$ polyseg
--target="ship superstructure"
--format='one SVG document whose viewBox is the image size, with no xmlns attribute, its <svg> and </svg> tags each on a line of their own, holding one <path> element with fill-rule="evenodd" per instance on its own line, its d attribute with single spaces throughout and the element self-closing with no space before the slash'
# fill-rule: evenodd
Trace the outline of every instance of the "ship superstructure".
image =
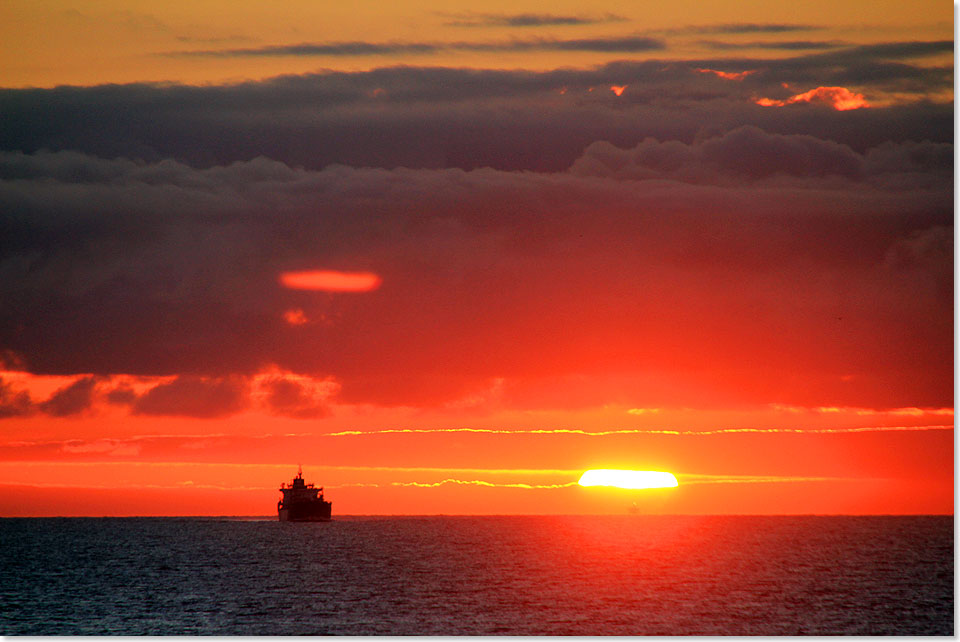
<svg viewBox="0 0 960 642">
<path fill-rule="evenodd" d="M 298 468 L 298 473 L 289 485 L 282 483 L 279 489 L 283 496 L 277 504 L 279 521 L 331 521 L 332 503 L 324 500 L 322 487 L 317 488 L 314 484 L 305 482 L 302 475 L 302 468 Z"/>
</svg>

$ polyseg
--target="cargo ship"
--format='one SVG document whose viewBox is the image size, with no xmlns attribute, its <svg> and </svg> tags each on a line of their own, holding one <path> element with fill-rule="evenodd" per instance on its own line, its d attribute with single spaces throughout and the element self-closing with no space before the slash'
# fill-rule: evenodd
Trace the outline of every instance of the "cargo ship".
<svg viewBox="0 0 960 642">
<path fill-rule="evenodd" d="M 322 487 L 316 488 L 314 484 L 306 484 L 302 475 L 302 468 L 298 468 L 298 472 L 290 485 L 282 483 L 280 489 L 282 496 L 277 505 L 279 521 L 331 521 L 332 503 L 324 500 Z"/>
</svg>

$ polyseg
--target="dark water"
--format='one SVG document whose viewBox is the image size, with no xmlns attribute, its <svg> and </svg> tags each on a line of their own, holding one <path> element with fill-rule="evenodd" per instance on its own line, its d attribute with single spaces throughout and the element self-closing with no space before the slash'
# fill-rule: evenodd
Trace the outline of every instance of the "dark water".
<svg viewBox="0 0 960 642">
<path fill-rule="evenodd" d="M 954 631 L 953 517 L 710 517 L 584 516 L 580 517 L 471 517 L 341 518 L 335 522 L 307 524 L 196 518 L 0 519 L 0 634 L 219 634 L 564 635 L 746 635 L 849 634 L 952 635 Z"/>
</svg>

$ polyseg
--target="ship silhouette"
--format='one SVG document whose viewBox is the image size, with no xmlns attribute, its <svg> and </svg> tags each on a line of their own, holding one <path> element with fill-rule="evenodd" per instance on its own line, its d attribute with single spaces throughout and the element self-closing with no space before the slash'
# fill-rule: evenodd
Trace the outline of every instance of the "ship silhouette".
<svg viewBox="0 0 960 642">
<path fill-rule="evenodd" d="M 325 501 L 323 494 L 323 487 L 316 488 L 313 483 L 307 484 L 302 477 L 302 467 L 298 467 L 298 473 L 289 485 L 282 483 L 280 489 L 282 496 L 277 505 L 279 521 L 330 521 L 332 512 L 332 502 Z"/>
</svg>

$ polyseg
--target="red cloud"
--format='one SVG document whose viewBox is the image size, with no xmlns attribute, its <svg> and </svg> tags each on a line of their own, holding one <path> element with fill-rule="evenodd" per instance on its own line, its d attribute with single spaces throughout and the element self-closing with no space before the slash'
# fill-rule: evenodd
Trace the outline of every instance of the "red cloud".
<svg viewBox="0 0 960 642">
<path fill-rule="evenodd" d="M 279 280 L 283 286 L 290 289 L 341 292 L 364 292 L 377 289 L 383 280 L 376 274 L 371 272 L 343 272 L 328 270 L 314 270 L 312 271 L 301 271 L 285 272 L 280 275 Z"/>
<path fill-rule="evenodd" d="M 301 325 L 305 324 L 309 321 L 302 309 L 290 309 L 283 312 L 283 317 L 286 322 L 291 325 Z"/>
<path fill-rule="evenodd" d="M 838 111 L 843 111 L 870 107 L 862 94 L 852 92 L 843 87 L 819 87 L 814 89 L 791 97 L 785 100 L 778 100 L 766 98 L 755 99 L 755 103 L 762 106 L 783 106 L 800 102 L 828 104 Z"/>
</svg>

